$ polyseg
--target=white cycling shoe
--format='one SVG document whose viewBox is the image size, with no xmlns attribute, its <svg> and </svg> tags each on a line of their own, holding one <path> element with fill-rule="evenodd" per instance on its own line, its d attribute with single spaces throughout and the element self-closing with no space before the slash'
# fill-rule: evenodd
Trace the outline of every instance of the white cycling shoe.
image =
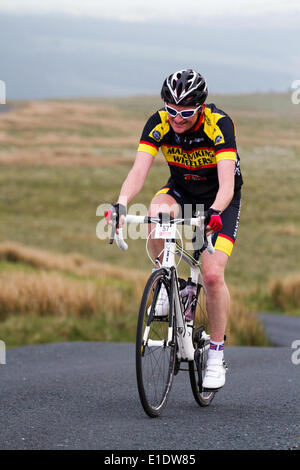
<svg viewBox="0 0 300 470">
<path fill-rule="evenodd" d="M 162 283 L 160 291 L 157 298 L 154 314 L 154 317 L 164 317 L 168 316 L 169 310 L 169 298 L 165 287 Z M 148 315 L 150 315 L 151 307 L 150 305 L 148 308 Z"/>
<path fill-rule="evenodd" d="M 225 376 L 227 367 L 224 361 L 222 360 L 208 358 L 207 363 L 205 375 L 203 380 L 202 387 L 205 389 L 217 390 L 224 386 L 225 382 Z"/>
</svg>

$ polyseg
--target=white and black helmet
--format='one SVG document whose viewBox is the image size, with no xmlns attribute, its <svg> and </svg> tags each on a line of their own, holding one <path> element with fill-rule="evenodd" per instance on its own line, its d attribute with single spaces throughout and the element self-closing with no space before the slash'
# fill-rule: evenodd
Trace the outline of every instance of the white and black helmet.
<svg viewBox="0 0 300 470">
<path fill-rule="evenodd" d="M 163 84 L 161 92 L 161 96 L 164 101 L 173 104 L 184 106 L 192 105 L 199 106 L 205 102 L 208 92 L 207 84 L 203 76 L 202 76 L 197 72 L 191 69 L 187 69 L 178 71 L 166 78 Z"/>
</svg>

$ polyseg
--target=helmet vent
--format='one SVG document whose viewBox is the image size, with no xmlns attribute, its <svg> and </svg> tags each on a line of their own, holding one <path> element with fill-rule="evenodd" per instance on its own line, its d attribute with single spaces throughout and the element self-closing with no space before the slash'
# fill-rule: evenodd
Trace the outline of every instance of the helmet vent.
<svg viewBox="0 0 300 470">
<path fill-rule="evenodd" d="M 169 76 L 164 82 L 161 92 L 161 96 L 164 101 L 175 104 L 184 106 L 188 104 L 198 106 L 204 103 L 208 94 L 206 81 L 199 73 L 191 69 L 180 70 Z"/>
</svg>

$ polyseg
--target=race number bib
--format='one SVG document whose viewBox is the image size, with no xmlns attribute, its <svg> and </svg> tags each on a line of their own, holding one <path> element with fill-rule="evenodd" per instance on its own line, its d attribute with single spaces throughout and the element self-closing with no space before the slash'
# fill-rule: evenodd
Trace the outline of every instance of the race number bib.
<svg viewBox="0 0 300 470">
<path fill-rule="evenodd" d="M 163 224 L 157 224 L 155 230 L 155 238 L 162 239 L 175 239 L 176 237 L 176 225 L 174 224 L 165 223 Z"/>
</svg>

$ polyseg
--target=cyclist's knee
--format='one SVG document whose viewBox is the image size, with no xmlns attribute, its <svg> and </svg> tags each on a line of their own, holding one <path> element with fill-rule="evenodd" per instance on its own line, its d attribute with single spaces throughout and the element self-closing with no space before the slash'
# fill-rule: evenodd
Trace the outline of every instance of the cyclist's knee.
<svg viewBox="0 0 300 470">
<path fill-rule="evenodd" d="M 203 272 L 203 278 L 204 284 L 206 288 L 208 291 L 213 290 L 217 290 L 221 288 L 225 285 L 224 274 L 223 270 L 216 266 L 211 268 L 205 272 Z"/>
<path fill-rule="evenodd" d="M 173 197 L 166 194 L 159 194 L 152 199 L 148 212 L 148 216 L 154 217 L 158 215 L 159 212 L 169 213 L 172 217 L 176 217 L 178 214 L 178 205 L 174 198 Z"/>
<path fill-rule="evenodd" d="M 204 283 L 208 291 L 209 290 L 217 290 L 220 288 L 224 287 L 225 283 L 225 276 L 224 278 L 226 264 L 227 262 L 227 257 L 223 256 L 224 254 L 220 252 L 215 252 L 213 256 L 206 253 L 203 257 L 202 271 Z"/>
</svg>

